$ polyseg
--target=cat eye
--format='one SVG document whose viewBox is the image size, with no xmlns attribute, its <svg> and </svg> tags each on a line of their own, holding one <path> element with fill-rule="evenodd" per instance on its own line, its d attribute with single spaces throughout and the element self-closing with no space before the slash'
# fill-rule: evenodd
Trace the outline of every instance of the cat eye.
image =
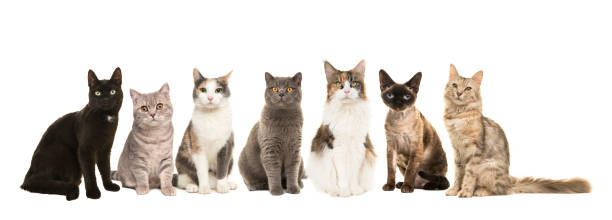
<svg viewBox="0 0 612 220">
<path fill-rule="evenodd" d="M 411 95 L 406 95 L 403 97 L 405 100 L 409 100 L 411 97 Z"/>
<path fill-rule="evenodd" d="M 116 90 L 111 90 L 110 93 L 110 95 L 115 95 L 116 94 Z"/>
<path fill-rule="evenodd" d="M 343 83 L 337 82 L 336 81 L 336 86 L 342 88 L 343 87 L 342 84 Z"/>
<path fill-rule="evenodd" d="M 93 93 L 97 96 L 101 96 L 102 93 L 100 91 L 96 91 Z"/>
<path fill-rule="evenodd" d="M 273 86 L 272 91 L 276 93 L 276 91 L 277 93 L 279 89 L 276 87 L 274 87 Z"/>
<path fill-rule="evenodd" d="M 287 92 L 291 93 L 292 92 L 295 90 L 292 88 L 287 88 Z"/>
<path fill-rule="evenodd" d="M 354 87 L 358 86 L 358 82 L 352 82 L 351 85 L 351 87 Z"/>
<path fill-rule="evenodd" d="M 455 83 L 454 83 L 451 85 L 455 88 L 457 88 L 459 86 Z"/>
<path fill-rule="evenodd" d="M 143 106 L 139 109 L 143 112 L 148 112 L 149 110 L 147 106 Z"/>
<path fill-rule="evenodd" d="M 200 88 L 200 90 L 202 93 L 206 93 L 207 89 L 206 91 L 206 88 Z"/>
<path fill-rule="evenodd" d="M 156 105 L 156 109 L 159 110 L 163 109 L 164 105 L 160 103 Z"/>
<path fill-rule="evenodd" d="M 215 93 L 221 93 L 222 92 L 222 88 L 217 88 L 215 91 Z"/>
<path fill-rule="evenodd" d="M 466 86 L 465 91 L 468 91 L 472 89 L 472 87 L 467 87 Z"/>
<path fill-rule="evenodd" d="M 395 96 L 394 95 L 390 93 L 386 93 L 386 97 L 390 99 L 391 99 Z"/>
</svg>

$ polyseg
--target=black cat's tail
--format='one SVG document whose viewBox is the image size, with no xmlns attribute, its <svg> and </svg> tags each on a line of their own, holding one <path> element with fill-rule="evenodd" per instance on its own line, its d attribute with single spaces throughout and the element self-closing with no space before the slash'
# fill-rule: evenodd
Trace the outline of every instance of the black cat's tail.
<svg viewBox="0 0 612 220">
<path fill-rule="evenodd" d="M 178 174 L 173 174 L 172 180 L 172 184 L 174 187 L 178 187 Z"/>
<path fill-rule="evenodd" d="M 423 188 L 425 190 L 444 190 L 449 188 L 450 184 L 448 180 L 445 176 L 440 176 L 428 174 L 422 171 L 418 171 L 418 175 L 424 179 L 428 180 L 428 183 L 425 184 Z"/>
</svg>

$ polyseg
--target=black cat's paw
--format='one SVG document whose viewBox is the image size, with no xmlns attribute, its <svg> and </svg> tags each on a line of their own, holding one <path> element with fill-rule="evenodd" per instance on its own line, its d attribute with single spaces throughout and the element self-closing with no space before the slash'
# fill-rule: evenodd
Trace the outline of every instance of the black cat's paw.
<svg viewBox="0 0 612 220">
<path fill-rule="evenodd" d="M 78 186 L 72 186 L 66 193 L 66 199 L 67 201 L 71 201 L 77 199 L 79 196 L 79 190 Z"/>
<path fill-rule="evenodd" d="M 90 189 L 86 190 L 86 194 L 87 198 L 94 199 L 99 199 L 101 197 L 101 193 L 99 189 L 97 187 L 93 189 Z"/>
<path fill-rule="evenodd" d="M 284 193 L 282 187 L 278 187 L 280 188 L 271 189 L 270 191 L 271 195 L 278 196 L 282 195 Z"/>
<path fill-rule="evenodd" d="M 403 182 L 397 182 L 395 186 L 397 189 L 401 189 L 402 185 L 403 187 Z"/>
<path fill-rule="evenodd" d="M 105 190 L 109 191 L 116 192 L 120 190 L 120 186 L 116 184 L 111 182 L 111 183 L 104 184 L 104 186 Z"/>
<path fill-rule="evenodd" d="M 384 185 L 383 185 L 382 189 L 385 191 L 393 191 L 395 189 L 395 185 L 394 184 L 390 184 L 388 183 Z"/>
</svg>

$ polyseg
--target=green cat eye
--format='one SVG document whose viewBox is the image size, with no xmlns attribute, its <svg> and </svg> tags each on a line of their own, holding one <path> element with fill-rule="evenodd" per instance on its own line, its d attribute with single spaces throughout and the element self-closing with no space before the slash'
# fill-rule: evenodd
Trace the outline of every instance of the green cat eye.
<svg viewBox="0 0 612 220">
<path fill-rule="evenodd" d="M 215 91 L 215 93 L 221 93 L 222 92 L 222 88 L 217 88 Z"/>
<path fill-rule="evenodd" d="M 206 93 L 206 88 L 200 88 L 200 90 L 202 93 Z"/>
<path fill-rule="evenodd" d="M 110 93 L 110 95 L 115 95 L 116 94 L 116 90 L 111 90 Z"/>
<path fill-rule="evenodd" d="M 351 85 L 351 87 L 355 87 L 359 84 L 356 82 L 352 82 Z"/>
<path fill-rule="evenodd" d="M 466 86 L 465 91 L 468 91 L 472 89 L 472 87 L 467 87 Z"/>
<path fill-rule="evenodd" d="M 96 91 L 93 93 L 97 96 L 101 96 L 102 93 L 100 91 Z"/>
<path fill-rule="evenodd" d="M 336 82 L 336 86 L 339 87 L 343 86 L 342 85 L 340 82 Z"/>
</svg>

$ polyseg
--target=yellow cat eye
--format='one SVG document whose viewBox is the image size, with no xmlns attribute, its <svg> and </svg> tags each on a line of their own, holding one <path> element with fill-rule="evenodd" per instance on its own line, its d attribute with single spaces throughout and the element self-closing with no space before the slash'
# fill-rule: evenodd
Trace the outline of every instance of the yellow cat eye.
<svg viewBox="0 0 612 220">
<path fill-rule="evenodd" d="M 163 109 L 164 105 L 163 107 L 163 104 L 159 103 L 161 104 L 157 104 L 156 106 L 156 109 L 159 110 Z"/>
<path fill-rule="evenodd" d="M 101 96 L 102 93 L 100 91 L 96 91 L 93 93 L 97 96 Z"/>
<path fill-rule="evenodd" d="M 272 91 L 276 93 L 277 91 L 278 93 L 278 88 L 277 87 L 273 87 L 272 90 Z"/>
<path fill-rule="evenodd" d="M 357 86 L 357 82 L 352 82 L 351 85 L 352 87 L 356 87 Z"/>
<path fill-rule="evenodd" d="M 147 106 L 143 106 L 139 109 L 143 112 L 148 112 L 148 110 L 149 110 Z"/>
<path fill-rule="evenodd" d="M 287 92 L 291 93 L 291 91 L 292 93 L 294 89 L 292 88 L 287 88 Z"/>
</svg>

